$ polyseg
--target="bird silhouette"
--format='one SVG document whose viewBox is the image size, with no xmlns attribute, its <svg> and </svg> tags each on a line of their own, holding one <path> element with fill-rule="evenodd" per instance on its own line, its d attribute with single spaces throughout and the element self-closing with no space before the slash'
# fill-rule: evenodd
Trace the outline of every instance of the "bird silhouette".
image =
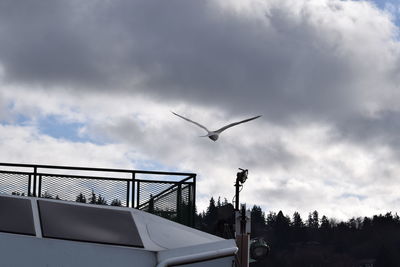
<svg viewBox="0 0 400 267">
<path fill-rule="evenodd" d="M 237 125 L 243 123 L 259 118 L 262 115 L 257 116 L 247 119 L 229 124 L 217 130 L 213 131 L 208 130 L 206 127 L 192 120 L 185 117 L 174 112 L 171 112 L 175 115 L 198 126 L 202 128 L 207 131 L 207 135 L 201 136 L 202 137 L 207 137 L 214 141 L 214 142 L 218 139 L 220 134 L 225 130 L 229 128 Z"/>
</svg>

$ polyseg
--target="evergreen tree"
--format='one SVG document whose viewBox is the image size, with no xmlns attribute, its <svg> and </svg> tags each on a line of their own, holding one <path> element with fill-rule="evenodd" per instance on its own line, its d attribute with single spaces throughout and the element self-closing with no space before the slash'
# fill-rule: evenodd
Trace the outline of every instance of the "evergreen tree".
<svg viewBox="0 0 400 267">
<path fill-rule="evenodd" d="M 84 193 L 80 193 L 76 198 L 76 202 L 85 203 L 86 203 L 86 199 L 85 195 L 82 194 Z"/>
<path fill-rule="evenodd" d="M 42 193 L 42 198 L 53 199 L 53 197 L 50 193 L 49 194 L 46 190 L 43 195 Z"/>
<path fill-rule="evenodd" d="M 312 214 L 312 216 L 314 224 L 314 228 L 318 228 L 319 226 L 319 215 L 317 211 L 315 210 Z"/>
<path fill-rule="evenodd" d="M 104 197 L 103 197 L 99 194 L 98 198 L 97 199 L 95 204 L 102 205 L 107 205 L 107 202 Z"/>
<path fill-rule="evenodd" d="M 292 230 L 291 232 L 293 233 L 291 238 L 293 242 L 305 241 L 306 237 L 305 225 L 299 213 L 300 212 L 294 212 L 293 217 L 293 219 L 291 225 Z"/>
<path fill-rule="evenodd" d="M 219 195 L 217 202 L 217 207 L 221 207 L 222 203 L 221 205 L 221 198 Z"/>
<path fill-rule="evenodd" d="M 211 197 L 209 205 L 205 214 L 204 223 L 205 223 L 206 231 L 210 233 L 212 233 L 214 232 L 217 221 L 217 207 L 216 209 L 215 201 L 213 197 Z"/>
<path fill-rule="evenodd" d="M 372 220 L 368 217 L 364 217 L 362 224 L 362 229 L 365 230 L 369 230 L 372 226 Z"/>
<path fill-rule="evenodd" d="M 213 197 L 211 197 L 209 204 L 209 205 L 206 212 L 206 216 L 211 216 L 215 214 L 216 214 L 216 206 L 215 201 Z"/>
<path fill-rule="evenodd" d="M 307 226 L 311 229 L 318 229 L 319 225 L 319 216 L 317 211 L 315 210 L 314 212 L 310 213 L 309 214 L 307 222 Z"/>
<path fill-rule="evenodd" d="M 280 229 L 285 230 L 289 228 L 290 224 L 290 218 L 286 216 L 284 216 L 282 211 L 279 211 L 276 217 L 276 223 L 275 227 L 280 230 Z"/>
<path fill-rule="evenodd" d="M 122 204 L 120 200 L 119 199 L 116 199 L 112 200 L 112 201 L 110 205 L 113 206 L 122 206 Z"/>
<path fill-rule="evenodd" d="M 271 211 L 270 211 L 268 215 L 267 214 L 266 223 L 268 227 L 274 227 L 276 223 L 276 213 Z"/>
<path fill-rule="evenodd" d="M 321 219 L 321 229 L 327 230 L 331 228 L 331 227 L 330 223 L 328 219 L 324 214 Z"/>
<path fill-rule="evenodd" d="M 89 203 L 92 204 L 96 204 L 97 197 L 96 196 L 96 195 L 92 189 L 91 197 L 90 195 L 89 200 L 88 204 Z"/>
<path fill-rule="evenodd" d="M 266 221 L 265 214 L 262 210 L 260 206 L 257 206 L 255 204 L 251 210 L 251 236 L 254 237 L 260 236 L 263 233 L 266 226 Z"/>
<path fill-rule="evenodd" d="M 294 212 L 293 216 L 293 220 L 292 225 L 295 229 L 299 229 L 304 227 L 304 223 L 299 213 L 298 212 Z"/>
<path fill-rule="evenodd" d="M 279 211 L 276 217 L 276 220 L 274 229 L 277 236 L 276 245 L 276 246 L 280 248 L 285 247 L 289 244 L 290 236 L 290 231 L 289 233 L 290 225 L 290 218 L 284 215 L 282 211 Z"/>
<path fill-rule="evenodd" d="M 331 224 L 327 217 L 324 214 L 321 219 L 320 229 L 319 233 L 319 237 L 316 238 L 322 242 L 322 243 L 327 244 L 332 240 L 332 231 Z"/>
</svg>

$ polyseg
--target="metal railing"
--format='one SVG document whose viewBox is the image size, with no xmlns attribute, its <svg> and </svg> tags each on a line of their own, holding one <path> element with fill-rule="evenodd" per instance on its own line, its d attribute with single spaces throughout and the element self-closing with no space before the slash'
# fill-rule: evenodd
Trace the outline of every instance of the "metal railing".
<svg viewBox="0 0 400 267">
<path fill-rule="evenodd" d="M 152 213 L 189 226 L 194 226 L 196 181 L 196 174 L 192 173 L 168 172 L 135 170 L 100 168 L 43 165 L 6 163 L 0 163 L 0 193 L 48 198 L 97 204 L 132 207 Z"/>
</svg>

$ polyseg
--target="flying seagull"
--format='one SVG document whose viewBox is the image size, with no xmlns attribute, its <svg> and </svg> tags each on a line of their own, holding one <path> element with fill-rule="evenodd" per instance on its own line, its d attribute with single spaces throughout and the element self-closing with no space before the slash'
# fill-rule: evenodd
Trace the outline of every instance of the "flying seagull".
<svg viewBox="0 0 400 267">
<path fill-rule="evenodd" d="M 198 126 L 202 128 L 207 131 L 207 135 L 201 136 L 202 137 L 207 137 L 214 141 L 216 141 L 219 137 L 220 134 L 225 130 L 236 125 L 250 121 L 258 118 L 262 116 L 261 115 L 257 116 L 247 119 L 237 122 L 232 123 L 225 126 L 217 130 L 213 131 L 208 130 L 206 127 L 196 122 L 189 119 L 174 112 L 171 112 L 175 115 Z"/>
</svg>

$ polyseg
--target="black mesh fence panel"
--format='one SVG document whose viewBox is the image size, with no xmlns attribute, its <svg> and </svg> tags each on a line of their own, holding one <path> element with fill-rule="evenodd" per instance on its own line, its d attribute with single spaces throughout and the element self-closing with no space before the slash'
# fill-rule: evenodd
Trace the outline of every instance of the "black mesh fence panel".
<svg viewBox="0 0 400 267">
<path fill-rule="evenodd" d="M 8 172 L 0 172 L 0 193 L 28 196 L 29 185 L 30 183 L 29 174 L 16 173 Z"/>
<path fill-rule="evenodd" d="M 143 200 L 147 201 L 142 203 L 138 208 L 160 216 L 186 225 L 194 225 L 194 197 L 193 192 L 194 188 L 193 184 L 171 183 L 166 183 L 162 186 L 150 185 L 141 181 L 139 189 L 140 200 L 144 194 Z"/>
<path fill-rule="evenodd" d="M 44 198 L 51 198 L 96 204 L 126 206 L 127 204 L 127 185 L 128 181 L 109 179 L 105 180 L 85 178 L 74 178 L 59 176 L 40 176 L 41 191 L 40 196 Z"/>
<path fill-rule="evenodd" d="M 137 207 L 141 207 L 147 204 L 151 198 L 156 196 L 169 188 L 174 185 L 174 183 L 162 182 L 149 182 L 141 181 L 137 183 L 138 193 L 139 199 L 138 197 Z"/>
<path fill-rule="evenodd" d="M 194 198 L 193 191 L 194 189 L 193 184 L 188 184 L 186 185 L 182 185 L 181 196 L 180 210 L 180 214 L 179 221 L 184 224 L 189 225 L 193 225 L 194 223 L 194 219 L 193 215 L 195 212 L 194 201 L 193 196 Z"/>
</svg>

